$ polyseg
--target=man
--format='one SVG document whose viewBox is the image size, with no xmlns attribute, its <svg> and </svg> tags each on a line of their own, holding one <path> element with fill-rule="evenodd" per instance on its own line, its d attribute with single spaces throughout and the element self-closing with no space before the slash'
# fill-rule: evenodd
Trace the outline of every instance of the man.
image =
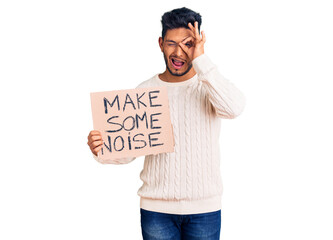
<svg viewBox="0 0 333 240">
<path fill-rule="evenodd" d="M 166 70 L 141 83 L 137 87 L 168 86 L 168 93 L 171 119 L 175 140 L 175 151 L 171 153 L 145 155 L 144 167 L 140 174 L 140 179 L 144 182 L 137 193 L 140 197 L 141 224 L 143 239 L 219 239 L 221 223 L 221 207 L 222 185 L 220 170 L 219 136 L 221 119 L 232 119 L 240 115 L 245 105 L 245 98 L 241 91 L 219 73 L 217 68 L 204 52 L 204 46 L 206 39 L 204 32 L 200 34 L 201 18 L 200 14 L 184 7 L 165 13 L 162 17 L 162 35 L 158 40 L 160 48 L 165 60 Z M 91 131 L 88 137 L 88 143 L 95 159 L 101 163 L 124 164 L 134 161 L 135 157 L 103 161 L 96 156 L 103 144 L 100 133 L 96 131 Z"/>
</svg>

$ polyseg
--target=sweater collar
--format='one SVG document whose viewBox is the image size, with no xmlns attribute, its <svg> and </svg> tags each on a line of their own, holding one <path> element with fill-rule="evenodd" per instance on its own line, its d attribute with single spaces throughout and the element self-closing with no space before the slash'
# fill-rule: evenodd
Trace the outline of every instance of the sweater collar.
<svg viewBox="0 0 333 240">
<path fill-rule="evenodd" d="M 191 78 L 184 81 L 178 82 L 168 82 L 164 81 L 159 78 L 159 74 L 156 74 L 154 78 L 155 78 L 155 79 L 160 85 L 167 86 L 182 86 L 190 84 L 196 81 L 197 79 L 197 74 L 196 74 Z"/>
</svg>

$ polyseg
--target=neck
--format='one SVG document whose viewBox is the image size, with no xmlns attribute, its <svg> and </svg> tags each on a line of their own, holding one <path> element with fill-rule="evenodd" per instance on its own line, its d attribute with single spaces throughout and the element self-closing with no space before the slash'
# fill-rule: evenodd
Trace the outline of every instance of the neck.
<svg viewBox="0 0 333 240">
<path fill-rule="evenodd" d="M 192 69 L 184 75 L 182 76 L 175 76 L 170 73 L 167 69 L 161 74 L 159 74 L 160 79 L 167 82 L 180 82 L 185 81 L 195 76 L 196 73 L 193 67 L 192 68 Z"/>
</svg>

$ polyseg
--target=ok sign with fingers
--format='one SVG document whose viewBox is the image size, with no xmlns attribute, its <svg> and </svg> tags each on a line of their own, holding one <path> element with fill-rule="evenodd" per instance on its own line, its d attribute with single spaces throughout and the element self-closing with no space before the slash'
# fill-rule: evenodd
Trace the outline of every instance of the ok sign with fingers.
<svg viewBox="0 0 333 240">
<path fill-rule="evenodd" d="M 191 61 L 193 60 L 204 53 L 204 44 L 206 41 L 206 37 L 204 31 L 201 31 L 202 36 L 200 36 L 198 28 L 198 23 L 199 22 L 195 21 L 194 26 L 189 22 L 188 25 L 192 32 L 192 39 L 190 40 L 186 39 L 182 42 L 179 43 L 180 46 L 190 59 Z M 190 41 L 191 41 L 193 45 L 193 47 L 191 46 L 189 47 L 185 45 Z"/>
</svg>

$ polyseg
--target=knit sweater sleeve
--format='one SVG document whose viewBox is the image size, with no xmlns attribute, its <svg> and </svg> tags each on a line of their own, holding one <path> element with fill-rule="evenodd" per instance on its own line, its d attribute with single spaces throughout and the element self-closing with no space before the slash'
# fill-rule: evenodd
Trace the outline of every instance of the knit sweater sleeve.
<svg viewBox="0 0 333 240">
<path fill-rule="evenodd" d="M 236 117 L 240 115 L 245 107 L 246 99 L 242 92 L 231 82 L 222 75 L 220 73 L 216 65 L 212 62 L 208 56 L 204 53 L 193 60 L 192 63 L 195 70 L 198 75 L 198 80 L 202 81 L 204 90 L 218 117 L 227 119 L 231 119 Z"/>
</svg>

